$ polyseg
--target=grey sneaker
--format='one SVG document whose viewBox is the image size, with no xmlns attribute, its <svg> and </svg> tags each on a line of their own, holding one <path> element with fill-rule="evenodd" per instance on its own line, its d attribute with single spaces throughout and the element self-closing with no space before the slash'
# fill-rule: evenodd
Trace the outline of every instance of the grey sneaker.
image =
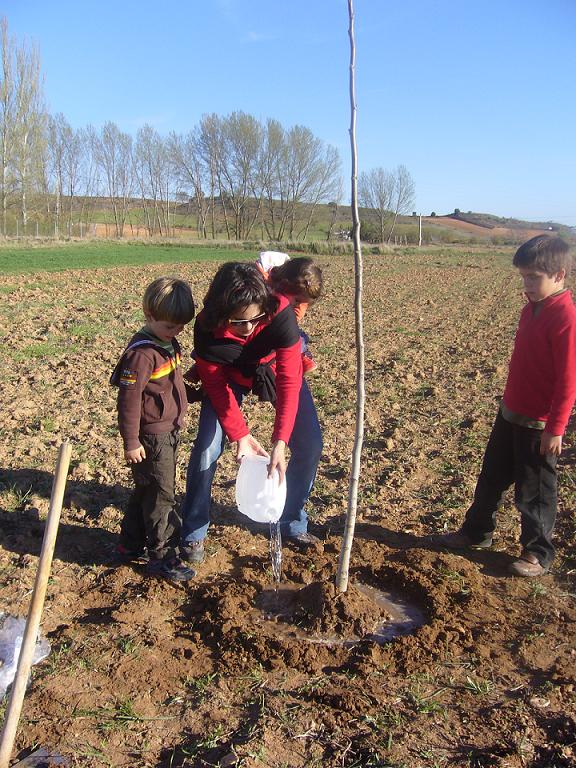
<svg viewBox="0 0 576 768">
<path fill-rule="evenodd" d="M 149 560 L 146 569 L 147 575 L 162 578 L 172 582 L 188 582 L 196 576 L 196 572 L 182 563 L 179 558 L 170 558 L 172 559 L 153 560 Z"/>
<path fill-rule="evenodd" d="M 303 532 L 288 537 L 288 541 L 292 542 L 295 545 L 300 549 L 307 549 L 311 547 L 318 547 L 322 546 L 322 542 L 319 538 L 308 532 Z"/>
<path fill-rule="evenodd" d="M 197 565 L 202 563 L 205 557 L 204 540 L 192 542 L 188 544 L 180 547 L 180 556 L 183 561 Z"/>
<path fill-rule="evenodd" d="M 446 548 L 455 550 L 476 549 L 488 549 L 492 546 L 493 540 L 491 535 L 487 535 L 482 539 L 478 541 L 473 541 L 464 531 L 458 530 L 434 537 L 435 543 Z"/>
</svg>

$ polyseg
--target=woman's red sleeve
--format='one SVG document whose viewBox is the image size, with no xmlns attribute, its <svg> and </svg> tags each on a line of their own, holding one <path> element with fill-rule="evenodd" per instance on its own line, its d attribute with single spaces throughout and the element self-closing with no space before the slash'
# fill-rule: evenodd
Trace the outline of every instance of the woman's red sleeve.
<svg viewBox="0 0 576 768">
<path fill-rule="evenodd" d="M 224 367 L 220 364 L 208 362 L 199 357 L 196 360 L 199 375 L 204 389 L 209 398 L 224 432 L 230 441 L 234 442 L 249 434 L 249 430 L 235 396 L 226 377 Z"/>
<path fill-rule="evenodd" d="M 276 352 L 276 413 L 272 441 L 282 440 L 288 443 L 292 433 L 299 403 L 299 395 L 302 384 L 301 340 L 299 339 L 292 347 L 278 348 Z"/>
</svg>

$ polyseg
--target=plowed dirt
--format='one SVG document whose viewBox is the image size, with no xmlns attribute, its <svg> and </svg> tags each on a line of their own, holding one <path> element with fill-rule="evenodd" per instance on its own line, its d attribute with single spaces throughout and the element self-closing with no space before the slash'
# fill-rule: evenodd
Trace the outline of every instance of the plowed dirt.
<svg viewBox="0 0 576 768">
<path fill-rule="evenodd" d="M 575 534 L 574 439 L 569 432 L 562 460 L 557 559 L 551 572 L 535 582 L 507 576 L 507 566 L 518 552 L 518 520 L 510 497 L 503 503 L 495 549 L 458 556 L 433 544 L 432 535 L 458 526 L 468 503 L 503 385 L 522 297 L 509 252 L 412 252 L 365 258 L 366 428 L 358 514 L 348 593 L 339 596 L 333 588 L 343 528 L 355 418 L 353 268 L 350 259 L 318 257 L 325 273 L 326 295 L 303 320 L 319 369 L 309 379 L 324 431 L 325 448 L 309 507 L 311 531 L 320 537 L 323 546 L 306 553 L 284 546 L 284 585 L 294 589 L 296 606 L 285 621 L 266 620 L 258 601 L 271 584 L 267 529 L 249 523 L 235 509 L 233 485 L 236 470 L 231 450 L 226 451 L 215 479 L 213 518 L 205 560 L 194 581 L 180 588 L 146 577 L 142 567 L 114 566 L 112 553 L 130 484 L 116 429 L 114 394 L 107 381 L 124 343 L 141 323 L 140 298 L 146 284 L 163 272 L 187 278 L 200 300 L 216 266 L 199 264 L 0 277 L 4 408 L 0 415 L 0 611 L 25 616 L 33 585 L 58 447 L 65 437 L 73 441 L 73 458 L 42 626 L 53 650 L 35 669 L 19 727 L 15 758 L 40 744 L 69 757 L 72 765 L 171 768 L 199 766 L 293 767 L 328 766 L 563 768 L 576 765 Z M 380 645 L 370 635 L 387 614 L 355 589 L 358 582 L 397 593 L 423 612 L 425 624 L 411 634 Z M 250 401 L 246 413 L 260 440 L 268 443 L 272 422 L 269 407 Z M 180 491 L 199 409 L 192 405 L 180 455 Z M 189 353 L 191 328 L 180 339 Z M 327 635 L 333 642 L 311 642 Z"/>
</svg>

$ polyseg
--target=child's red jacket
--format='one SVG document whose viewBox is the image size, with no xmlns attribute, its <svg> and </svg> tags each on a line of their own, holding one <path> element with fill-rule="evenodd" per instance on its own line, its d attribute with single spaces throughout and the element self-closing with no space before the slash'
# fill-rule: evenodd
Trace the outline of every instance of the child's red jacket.
<svg viewBox="0 0 576 768">
<path fill-rule="evenodd" d="M 566 290 L 542 301 L 537 312 L 535 303 L 527 303 L 521 314 L 509 367 L 508 379 L 503 397 L 504 405 L 514 413 L 545 423 L 545 430 L 552 435 L 563 435 L 576 399 L 576 310 L 570 291 Z"/>
</svg>

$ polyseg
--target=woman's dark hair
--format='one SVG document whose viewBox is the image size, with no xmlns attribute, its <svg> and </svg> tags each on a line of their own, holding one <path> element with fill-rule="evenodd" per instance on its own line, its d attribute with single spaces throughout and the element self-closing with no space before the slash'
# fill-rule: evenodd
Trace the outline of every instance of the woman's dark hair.
<svg viewBox="0 0 576 768">
<path fill-rule="evenodd" d="M 306 257 L 300 257 L 290 260 L 281 265 L 271 269 L 269 275 L 271 287 L 279 293 L 286 293 L 308 297 L 311 301 L 319 298 L 322 292 L 323 282 L 321 269 L 313 263 L 313 259 Z"/>
<path fill-rule="evenodd" d="M 209 331 L 223 325 L 238 311 L 242 311 L 252 304 L 258 305 L 265 314 L 272 316 L 278 307 L 278 299 L 272 294 L 261 273 L 255 264 L 244 262 L 228 262 L 218 270 L 211 283 L 204 299 L 203 317 L 204 325 Z"/>
<path fill-rule="evenodd" d="M 517 267 L 532 268 L 546 274 L 550 277 L 565 268 L 567 277 L 571 270 L 571 257 L 569 245 L 558 236 L 539 235 L 532 238 L 520 246 L 513 257 L 513 265 Z"/>
</svg>

